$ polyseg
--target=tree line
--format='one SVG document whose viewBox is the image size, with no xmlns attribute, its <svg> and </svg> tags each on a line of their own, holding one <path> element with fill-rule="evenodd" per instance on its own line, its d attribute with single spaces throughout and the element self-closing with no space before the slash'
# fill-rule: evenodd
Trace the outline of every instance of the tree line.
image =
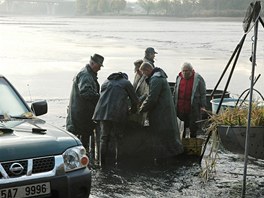
<svg viewBox="0 0 264 198">
<path fill-rule="evenodd" d="M 142 15 L 154 15 L 165 16 L 188 17 L 201 17 L 214 16 L 233 17 L 244 16 L 245 11 L 253 0 L 139 0 L 135 3 L 142 9 Z M 76 0 L 76 10 L 77 14 L 97 15 L 113 13 L 120 14 L 126 9 L 128 2 L 125 0 Z"/>
</svg>

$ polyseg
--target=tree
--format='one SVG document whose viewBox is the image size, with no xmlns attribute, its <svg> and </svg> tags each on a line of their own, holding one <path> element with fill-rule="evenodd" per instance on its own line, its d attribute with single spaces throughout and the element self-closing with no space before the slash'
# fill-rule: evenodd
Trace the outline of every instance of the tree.
<svg viewBox="0 0 264 198">
<path fill-rule="evenodd" d="M 166 14 L 164 15 L 169 15 L 169 12 L 170 14 L 172 9 L 171 6 L 171 1 L 169 0 L 159 0 L 157 4 L 159 5 L 157 6 L 160 12 Z"/>
<path fill-rule="evenodd" d="M 201 8 L 206 10 L 211 9 L 215 8 L 214 7 L 215 0 L 199 0 L 199 4 Z"/>
<path fill-rule="evenodd" d="M 92 15 L 96 14 L 98 10 L 98 6 L 99 0 L 87 0 L 87 6 L 86 4 L 87 10 L 87 14 L 91 14 Z"/>
<path fill-rule="evenodd" d="M 98 12 L 101 13 L 110 12 L 110 5 L 111 7 L 110 2 L 109 0 L 99 0 L 98 5 Z"/>
<path fill-rule="evenodd" d="M 111 3 L 111 8 L 115 13 L 115 11 L 119 14 L 121 10 L 124 10 L 126 6 L 126 1 L 124 0 L 113 0 Z"/>
<path fill-rule="evenodd" d="M 147 12 L 147 15 L 149 15 L 149 13 L 155 9 L 156 0 L 138 0 L 139 5 Z"/>
<path fill-rule="evenodd" d="M 182 5 L 181 0 L 172 0 L 171 3 L 172 15 L 177 16 L 181 16 L 181 9 Z"/>
<path fill-rule="evenodd" d="M 80 15 L 82 15 L 86 14 L 87 10 L 87 0 L 76 0 L 76 13 Z"/>
</svg>

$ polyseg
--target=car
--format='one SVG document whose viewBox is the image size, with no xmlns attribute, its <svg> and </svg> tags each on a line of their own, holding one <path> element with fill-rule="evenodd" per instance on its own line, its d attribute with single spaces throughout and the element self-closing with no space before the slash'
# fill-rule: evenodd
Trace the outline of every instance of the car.
<svg viewBox="0 0 264 198">
<path fill-rule="evenodd" d="M 91 185 L 91 172 L 88 166 L 89 162 L 86 151 L 81 142 L 76 136 L 64 130 L 49 124 L 44 120 L 36 117 L 47 113 L 47 103 L 45 100 L 32 102 L 30 107 L 10 82 L 4 76 L 0 75 L 0 198 L 25 198 L 29 197 L 72 198 L 88 198 L 90 193 Z"/>
</svg>

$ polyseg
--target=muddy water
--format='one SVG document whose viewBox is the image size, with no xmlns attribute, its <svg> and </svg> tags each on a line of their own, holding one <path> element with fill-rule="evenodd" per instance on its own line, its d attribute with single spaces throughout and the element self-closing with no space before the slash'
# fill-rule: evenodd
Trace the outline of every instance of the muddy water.
<svg viewBox="0 0 264 198">
<path fill-rule="evenodd" d="M 103 173 L 100 171 L 94 171 L 92 197 L 206 197 L 210 198 L 215 197 L 240 197 L 241 187 L 241 176 L 236 173 L 232 173 L 228 170 L 233 167 L 229 166 L 220 172 L 216 173 L 214 177 L 206 183 L 199 177 L 200 169 L 199 165 L 195 163 L 189 164 L 179 163 L 179 164 L 171 167 L 149 168 L 145 168 L 134 170 L 126 170 L 128 169 L 110 171 L 107 173 Z M 251 176 L 248 183 L 247 197 L 261 197 L 264 195 L 263 188 L 263 181 L 257 176 Z M 221 162 L 227 165 L 226 162 Z"/>
<path fill-rule="evenodd" d="M 215 171 L 212 171 L 207 182 L 204 177 L 199 176 L 205 167 L 205 161 L 203 160 L 201 166 L 198 162 L 198 158 L 193 157 L 181 156 L 170 165 L 164 166 L 156 167 L 149 163 L 141 163 L 140 159 L 134 159 L 129 162 L 129 165 L 121 167 L 113 167 L 106 171 L 103 171 L 97 168 L 92 168 L 92 183 L 91 198 L 134 197 L 144 198 L 147 197 L 166 197 L 207 198 L 216 198 L 223 197 L 234 198 L 241 197 L 243 179 L 244 163 L 243 157 L 229 152 L 220 147 L 216 162 Z M 258 160 L 250 158 L 248 164 L 247 175 L 246 197 L 250 198 L 259 197 L 264 197 L 264 160 Z M 69 100 L 48 100 L 49 108 L 49 115 L 42 116 L 51 124 L 65 128 L 66 107 Z"/>
<path fill-rule="evenodd" d="M 236 155 L 220 152 L 216 167 L 216 171 L 211 175 L 209 180 L 205 181 L 200 175 L 202 168 L 194 159 L 182 159 L 173 165 L 160 167 L 146 166 L 139 167 L 138 165 L 130 168 L 114 169 L 104 172 L 97 170 L 93 170 L 92 197 L 174 197 L 212 198 L 217 197 L 241 197 L 242 187 L 243 159 L 238 159 Z M 264 179 L 263 171 L 264 165 L 263 161 L 257 161 L 253 160 L 249 163 L 247 183 L 246 197 L 264 197 Z"/>
</svg>

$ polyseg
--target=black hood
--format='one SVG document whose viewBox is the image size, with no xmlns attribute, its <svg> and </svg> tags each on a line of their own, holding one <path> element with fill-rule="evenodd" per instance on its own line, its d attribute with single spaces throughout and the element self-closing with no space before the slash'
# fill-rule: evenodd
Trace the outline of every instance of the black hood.
<svg viewBox="0 0 264 198">
<path fill-rule="evenodd" d="M 111 80 L 118 80 L 123 78 L 128 79 L 128 77 L 126 73 L 119 72 L 117 73 L 113 73 L 106 79 Z"/>
</svg>

